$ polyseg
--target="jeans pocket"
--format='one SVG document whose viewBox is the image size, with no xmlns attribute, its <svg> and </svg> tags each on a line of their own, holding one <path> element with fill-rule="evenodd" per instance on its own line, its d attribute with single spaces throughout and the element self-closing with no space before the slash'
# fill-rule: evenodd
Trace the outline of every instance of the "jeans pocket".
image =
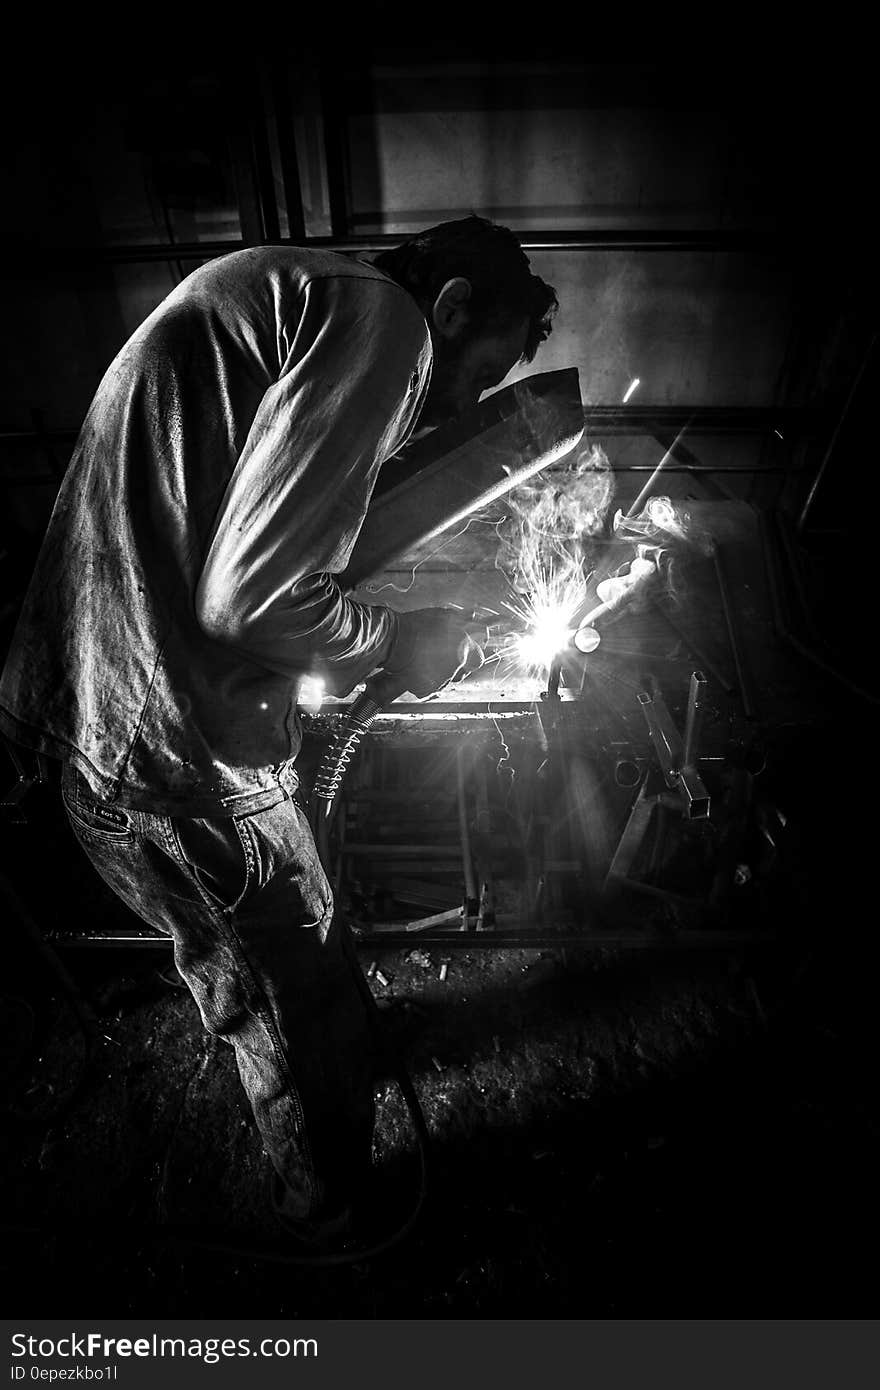
<svg viewBox="0 0 880 1390">
<path fill-rule="evenodd" d="M 81 794 L 75 795 L 62 787 L 62 800 L 75 832 L 88 838 L 111 842 L 120 842 L 133 840 L 133 829 L 129 818 L 125 811 L 85 797 Z"/>
<path fill-rule="evenodd" d="M 249 839 L 253 852 L 257 888 L 271 897 L 285 900 L 290 923 L 311 926 L 325 922 L 332 909 L 332 891 L 321 863 L 306 813 L 297 797 L 293 797 L 239 819 L 240 834 Z"/>
<path fill-rule="evenodd" d="M 200 890 L 217 906 L 230 912 L 239 906 L 251 888 L 257 876 L 254 851 L 251 840 L 235 818 L 192 818 L 174 817 L 172 823 L 174 837 L 181 857 Z"/>
</svg>

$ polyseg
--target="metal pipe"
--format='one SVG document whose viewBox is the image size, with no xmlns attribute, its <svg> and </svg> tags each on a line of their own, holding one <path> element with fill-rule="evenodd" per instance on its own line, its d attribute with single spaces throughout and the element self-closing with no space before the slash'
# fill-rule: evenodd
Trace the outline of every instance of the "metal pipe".
<svg viewBox="0 0 880 1390">
<path fill-rule="evenodd" d="M 683 767 L 679 777 L 679 790 L 684 799 L 686 814 L 689 819 L 708 818 L 710 810 L 710 795 L 705 785 L 693 767 Z"/>
<path fill-rule="evenodd" d="M 484 950 L 577 947 L 592 949 L 611 947 L 654 948 L 731 949 L 759 944 L 774 944 L 776 937 L 772 930 L 680 930 L 672 934 L 653 933 L 640 928 L 609 930 L 585 929 L 579 932 L 518 930 L 508 927 L 514 914 L 505 914 L 500 917 L 501 930 L 479 934 L 457 931 L 430 933 L 420 938 L 422 944 L 430 943 L 445 949 Z M 174 945 L 170 937 L 117 933 L 110 935 L 65 936 L 49 933 L 48 938 L 54 946 L 63 949 L 114 948 L 143 948 L 170 951 Z M 376 949 L 413 948 L 413 934 L 397 929 L 354 938 L 354 946 L 375 953 Z"/>
<path fill-rule="evenodd" d="M 638 785 L 641 780 L 642 774 L 641 767 L 634 757 L 619 756 L 615 764 L 614 773 L 614 778 L 616 785 L 631 789 Z"/>
<path fill-rule="evenodd" d="M 686 815 L 690 819 L 707 817 L 710 809 L 710 796 L 695 767 L 684 764 L 682 741 L 663 698 L 658 690 L 652 695 L 643 691 L 637 695 L 667 786 L 678 792 L 684 803 Z"/>
<path fill-rule="evenodd" d="M 682 764 L 683 769 L 695 767 L 698 756 L 698 745 L 704 709 L 703 703 L 706 691 L 707 682 L 701 671 L 694 671 L 691 676 L 683 745 Z"/>
<path fill-rule="evenodd" d="M 464 747 L 460 744 L 456 750 L 456 771 L 458 818 L 466 898 L 468 912 L 477 911 L 478 901 L 478 894 L 473 865 L 468 824 L 464 762 Z"/>
<path fill-rule="evenodd" d="M 798 532 L 802 531 L 820 485 L 822 481 L 835 448 L 840 433 L 849 413 L 854 398 L 864 375 L 877 340 L 878 333 L 875 331 L 871 338 L 825 452 L 817 473 L 801 511 L 797 524 Z"/>
<path fill-rule="evenodd" d="M 638 694 L 637 699 L 642 709 L 667 785 L 673 789 L 677 789 L 682 765 L 682 742 L 665 702 L 659 690 L 655 690 L 652 696 L 643 691 Z"/>
<path fill-rule="evenodd" d="M 596 404 L 585 406 L 586 423 L 596 432 L 643 432 L 654 434 L 662 448 L 668 447 L 668 438 L 658 438 L 658 431 L 668 434 L 693 419 L 693 433 L 698 435 L 735 432 L 763 434 L 784 428 L 787 435 L 802 429 L 812 433 L 827 426 L 829 415 L 826 409 L 811 407 L 735 407 L 647 405 Z M 713 468 L 707 469 L 690 449 L 678 445 L 680 460 L 694 472 L 719 471 Z"/>
<path fill-rule="evenodd" d="M 557 655 L 551 663 L 548 672 L 547 699 L 557 699 L 559 690 L 562 668 L 562 659 L 561 655 Z"/>
<path fill-rule="evenodd" d="M 672 444 L 666 451 L 647 482 L 641 490 L 623 518 L 624 521 L 638 514 L 649 497 L 657 480 L 692 422 L 688 420 L 681 428 Z"/>
<path fill-rule="evenodd" d="M 706 231 L 659 232 L 607 229 L 599 231 L 550 234 L 530 231 L 517 234 L 524 251 L 616 251 L 673 252 L 708 250 L 731 252 L 775 248 L 775 238 L 765 233 Z M 182 259 L 205 259 L 246 248 L 247 242 L 238 240 L 229 242 L 207 241 L 200 243 L 149 243 L 114 246 L 59 247 L 24 245 L 13 247 L 5 264 L 15 263 L 20 270 L 22 259 L 39 260 L 41 266 L 62 264 L 142 262 Z M 337 232 L 327 237 L 284 238 L 273 244 L 314 246 L 321 249 L 358 252 L 375 252 L 404 243 L 410 234 L 341 235 Z M 336 177 L 334 192 L 335 213 L 340 220 L 346 215 L 344 186 L 340 177 Z"/>
</svg>

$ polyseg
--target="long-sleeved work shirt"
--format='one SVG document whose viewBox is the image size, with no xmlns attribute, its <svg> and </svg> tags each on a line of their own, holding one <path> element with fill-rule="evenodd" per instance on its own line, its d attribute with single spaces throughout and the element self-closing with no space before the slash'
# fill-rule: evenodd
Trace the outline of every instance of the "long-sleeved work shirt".
<svg viewBox="0 0 880 1390">
<path fill-rule="evenodd" d="M 234 252 L 195 271 L 164 300 L 128 341 L 108 370 L 87 415 L 50 522 L 0 685 L 0 727 L 14 742 L 75 763 L 98 795 L 128 807 L 160 813 L 203 816 L 256 810 L 282 797 L 301 741 L 295 689 L 302 674 L 322 675 L 341 694 L 382 664 L 395 634 L 395 616 L 386 608 L 347 600 L 332 576 L 344 569 L 362 524 L 381 463 L 405 443 L 424 400 L 433 360 L 427 323 L 411 295 L 374 268 L 332 253 L 277 247 Z"/>
</svg>

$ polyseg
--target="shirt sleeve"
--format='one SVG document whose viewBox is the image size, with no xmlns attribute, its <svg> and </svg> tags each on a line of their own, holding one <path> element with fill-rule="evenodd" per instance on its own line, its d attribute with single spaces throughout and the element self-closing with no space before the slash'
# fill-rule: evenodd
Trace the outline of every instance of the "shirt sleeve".
<svg viewBox="0 0 880 1390">
<path fill-rule="evenodd" d="M 324 676 L 333 691 L 346 691 L 380 665 L 395 633 L 394 615 L 385 606 L 357 604 L 345 597 L 333 576 L 345 568 L 361 527 L 381 463 L 403 444 L 416 418 L 430 376 L 431 344 L 425 321 L 405 291 L 387 281 L 343 276 L 312 280 L 284 339 L 290 348 L 280 376 L 263 397 L 225 493 L 196 591 L 196 612 L 201 625 L 213 638 L 239 647 L 260 664 L 293 677 L 306 671 Z"/>
</svg>

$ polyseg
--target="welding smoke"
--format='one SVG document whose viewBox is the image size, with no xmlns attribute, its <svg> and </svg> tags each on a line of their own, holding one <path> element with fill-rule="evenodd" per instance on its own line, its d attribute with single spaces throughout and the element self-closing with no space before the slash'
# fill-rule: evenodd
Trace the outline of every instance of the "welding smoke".
<svg viewBox="0 0 880 1390">
<path fill-rule="evenodd" d="M 516 597 L 505 606 L 520 620 L 525 630 L 512 636 L 504 653 L 515 665 L 537 674 L 547 669 L 557 654 L 570 641 L 577 614 L 586 598 L 585 544 L 591 535 L 605 530 L 613 492 L 613 475 L 602 448 L 595 446 L 580 453 L 574 461 L 543 479 L 531 481 L 514 490 L 508 497 L 508 516 L 496 527 L 501 543 L 495 563 L 506 573 Z"/>
<path fill-rule="evenodd" d="M 595 444 L 565 467 L 517 487 L 507 498 L 508 516 L 497 528 L 502 545 L 497 564 L 510 575 L 514 587 L 522 592 L 533 592 L 536 576 L 560 566 L 580 571 L 586 539 L 603 533 L 614 490 L 613 476 L 606 454 Z"/>
</svg>

